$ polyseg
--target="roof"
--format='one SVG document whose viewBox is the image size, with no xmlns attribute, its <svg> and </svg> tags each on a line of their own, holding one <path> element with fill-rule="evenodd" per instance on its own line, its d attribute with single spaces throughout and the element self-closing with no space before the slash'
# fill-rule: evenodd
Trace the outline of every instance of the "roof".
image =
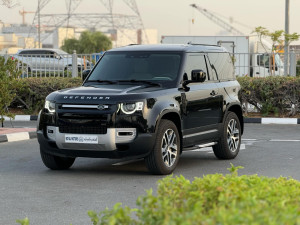
<svg viewBox="0 0 300 225">
<path fill-rule="evenodd" d="M 108 52 L 129 51 L 165 51 L 184 52 L 227 52 L 227 51 L 224 47 L 212 45 L 192 44 L 185 44 L 187 45 L 179 44 L 158 44 L 156 45 L 131 45 L 123 47 L 115 48 L 108 51 Z"/>
</svg>

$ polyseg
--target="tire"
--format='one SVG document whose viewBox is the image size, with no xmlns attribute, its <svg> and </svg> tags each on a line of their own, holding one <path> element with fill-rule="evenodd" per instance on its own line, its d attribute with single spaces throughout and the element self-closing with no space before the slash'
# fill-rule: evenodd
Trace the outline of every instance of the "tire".
<svg viewBox="0 0 300 225">
<path fill-rule="evenodd" d="M 218 144 L 213 146 L 213 150 L 216 157 L 220 159 L 231 159 L 235 158 L 238 154 L 240 149 L 241 139 L 241 127 L 240 122 L 237 116 L 234 112 L 228 112 L 228 113 L 224 121 L 224 122 L 220 139 L 219 138 Z"/>
<path fill-rule="evenodd" d="M 52 170 L 65 170 L 70 168 L 73 164 L 75 160 L 75 158 L 60 157 L 51 155 L 46 153 L 40 147 L 40 152 L 42 160 L 45 166 Z"/>
<path fill-rule="evenodd" d="M 155 140 L 155 144 L 153 149 L 150 154 L 145 158 L 145 162 L 148 169 L 151 173 L 159 175 L 164 175 L 172 173 L 176 167 L 178 163 L 180 154 L 180 150 L 181 142 L 179 133 L 177 128 L 175 124 L 171 121 L 162 119 L 159 125 L 156 136 Z"/>
</svg>

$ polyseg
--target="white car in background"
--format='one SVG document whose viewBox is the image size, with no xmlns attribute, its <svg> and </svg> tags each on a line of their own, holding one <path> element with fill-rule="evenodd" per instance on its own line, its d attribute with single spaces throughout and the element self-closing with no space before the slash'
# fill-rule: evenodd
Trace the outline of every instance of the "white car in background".
<svg viewBox="0 0 300 225">
<path fill-rule="evenodd" d="M 18 51 L 14 58 L 20 61 L 19 68 L 25 69 L 29 72 L 57 72 L 72 71 L 72 55 L 59 49 L 23 49 Z M 88 60 L 77 58 L 78 71 L 81 71 L 87 68 L 91 68 L 91 64 Z"/>
</svg>

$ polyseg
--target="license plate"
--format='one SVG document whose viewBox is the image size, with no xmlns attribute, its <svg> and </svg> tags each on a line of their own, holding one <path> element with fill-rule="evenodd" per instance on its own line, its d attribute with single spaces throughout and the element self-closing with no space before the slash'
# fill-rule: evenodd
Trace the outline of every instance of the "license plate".
<svg viewBox="0 0 300 225">
<path fill-rule="evenodd" d="M 98 144 L 98 136 L 94 135 L 80 135 L 66 134 L 65 137 L 65 143 L 75 143 L 92 144 Z"/>
</svg>

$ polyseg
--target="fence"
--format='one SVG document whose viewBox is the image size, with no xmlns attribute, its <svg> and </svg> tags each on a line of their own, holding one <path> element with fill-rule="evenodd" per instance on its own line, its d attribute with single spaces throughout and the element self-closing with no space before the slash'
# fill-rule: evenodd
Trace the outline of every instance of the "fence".
<svg viewBox="0 0 300 225">
<path fill-rule="evenodd" d="M 235 74 L 239 76 L 245 76 L 245 75 L 253 77 L 264 77 L 272 75 L 278 75 L 282 76 L 286 74 L 284 74 L 284 53 L 251 53 L 253 54 L 247 53 L 234 53 L 232 56 L 234 62 L 235 70 Z M 300 74 L 300 53 L 293 52 L 289 54 L 289 64 L 288 66 L 289 70 L 288 75 L 295 76 Z M 299 66 L 297 63 L 299 60 Z"/>
<path fill-rule="evenodd" d="M 10 57 L 11 58 L 18 61 L 18 69 L 22 71 L 22 77 L 65 77 L 70 76 L 75 77 L 79 76 L 82 77 L 82 72 L 87 69 L 92 69 L 93 67 L 102 55 L 100 54 L 76 54 L 75 52 L 72 54 L 34 54 L 29 52 L 29 54 L 15 55 L 3 55 L 6 59 Z M 238 76 L 265 77 L 272 75 L 284 75 L 284 66 L 283 62 L 284 54 L 260 53 L 251 54 L 249 53 L 232 53 L 232 59 L 234 63 L 235 73 Z M 300 52 L 297 53 L 293 52 L 289 54 L 289 75 L 293 76 L 300 75 Z M 296 63 L 299 62 L 299 65 Z"/>
</svg>

